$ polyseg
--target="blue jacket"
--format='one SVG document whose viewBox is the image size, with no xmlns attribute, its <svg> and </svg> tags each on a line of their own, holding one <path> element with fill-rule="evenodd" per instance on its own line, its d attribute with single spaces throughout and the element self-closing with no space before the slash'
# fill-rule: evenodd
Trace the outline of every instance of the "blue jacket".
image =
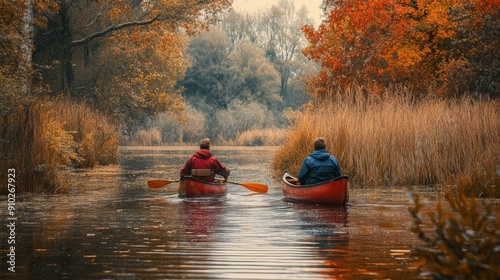
<svg viewBox="0 0 500 280">
<path fill-rule="evenodd" d="M 323 150 L 317 150 L 313 152 L 303 161 L 298 177 L 301 185 L 306 185 L 318 183 L 330 180 L 331 179 L 339 177 L 341 174 L 340 167 L 337 159 L 326 150 L 322 149 Z"/>
</svg>

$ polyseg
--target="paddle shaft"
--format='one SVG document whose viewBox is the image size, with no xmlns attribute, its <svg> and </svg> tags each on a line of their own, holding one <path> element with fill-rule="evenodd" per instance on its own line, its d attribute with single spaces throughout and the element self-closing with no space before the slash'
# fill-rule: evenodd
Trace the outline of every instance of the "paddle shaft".
<svg viewBox="0 0 500 280">
<path fill-rule="evenodd" d="M 229 183 L 233 184 L 240 185 L 252 191 L 259 193 L 267 193 L 268 189 L 267 185 L 262 184 L 247 182 L 243 182 L 243 183 L 231 181 L 226 181 Z M 154 189 L 161 188 L 173 182 L 178 182 L 181 180 L 150 180 L 146 183 L 148 183 L 148 187 Z"/>
</svg>

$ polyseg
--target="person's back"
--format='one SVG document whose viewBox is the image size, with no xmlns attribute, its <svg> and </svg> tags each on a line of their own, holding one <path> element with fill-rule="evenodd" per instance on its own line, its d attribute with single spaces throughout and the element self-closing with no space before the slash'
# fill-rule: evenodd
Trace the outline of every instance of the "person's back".
<svg viewBox="0 0 500 280">
<path fill-rule="evenodd" d="M 202 180 L 208 182 L 212 182 L 217 174 L 223 176 L 227 181 L 230 172 L 210 151 L 210 140 L 207 138 L 200 140 L 200 149 L 193 154 L 182 168 L 180 174 L 181 180 L 186 176 L 190 175 L 194 178 Z"/>
<path fill-rule="evenodd" d="M 310 154 L 303 162 L 298 176 L 298 181 L 299 179 L 301 185 L 307 185 L 314 184 L 327 181 L 341 176 L 340 167 L 337 159 L 326 150 L 326 144 L 324 138 L 318 136 L 314 142 L 315 151 Z"/>
</svg>

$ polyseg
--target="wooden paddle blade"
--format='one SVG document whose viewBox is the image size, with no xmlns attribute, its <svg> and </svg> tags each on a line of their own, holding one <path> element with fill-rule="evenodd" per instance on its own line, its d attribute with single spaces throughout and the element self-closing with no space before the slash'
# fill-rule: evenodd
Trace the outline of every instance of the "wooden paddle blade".
<svg viewBox="0 0 500 280">
<path fill-rule="evenodd" d="M 244 182 L 240 184 L 248 189 L 258 193 L 267 193 L 268 191 L 268 186 L 263 184 L 253 183 L 248 182 Z"/>
<path fill-rule="evenodd" d="M 149 188 L 156 189 L 161 188 L 173 182 L 178 182 L 181 180 L 149 180 L 147 183 Z"/>
<path fill-rule="evenodd" d="M 245 182 L 239 183 L 241 182 L 226 181 L 229 183 L 240 185 L 252 191 L 259 193 L 267 193 L 268 191 L 268 186 L 263 184 L 249 182 Z"/>
</svg>

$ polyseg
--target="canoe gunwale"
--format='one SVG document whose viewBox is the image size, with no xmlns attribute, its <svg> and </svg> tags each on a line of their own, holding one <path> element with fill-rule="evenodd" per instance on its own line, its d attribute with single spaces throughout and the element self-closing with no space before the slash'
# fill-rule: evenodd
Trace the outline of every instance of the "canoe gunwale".
<svg viewBox="0 0 500 280">
<path fill-rule="evenodd" d="M 182 178 L 180 182 L 182 183 L 185 179 L 193 180 L 198 182 L 201 183 L 211 185 L 221 186 L 222 185 L 227 185 L 227 183 L 208 182 L 195 178 L 189 175 L 187 175 Z"/>
<path fill-rule="evenodd" d="M 348 179 L 350 178 L 346 175 L 342 175 L 333 179 L 326 181 L 314 184 L 304 185 L 296 185 L 291 183 L 286 180 L 286 178 L 292 178 L 297 179 L 288 173 L 285 173 L 282 178 L 282 181 L 286 184 L 291 187 L 300 188 L 305 188 L 318 186 L 322 185 L 336 181 L 343 179 Z"/>
<path fill-rule="evenodd" d="M 287 181 L 287 178 L 292 178 L 295 180 L 297 179 L 286 172 L 282 177 L 283 185 L 283 194 L 286 200 L 299 202 L 303 202 L 319 204 L 328 204 L 336 206 L 345 206 L 349 200 L 349 183 L 347 174 L 327 181 L 315 184 L 305 185 L 296 185 Z"/>
</svg>

